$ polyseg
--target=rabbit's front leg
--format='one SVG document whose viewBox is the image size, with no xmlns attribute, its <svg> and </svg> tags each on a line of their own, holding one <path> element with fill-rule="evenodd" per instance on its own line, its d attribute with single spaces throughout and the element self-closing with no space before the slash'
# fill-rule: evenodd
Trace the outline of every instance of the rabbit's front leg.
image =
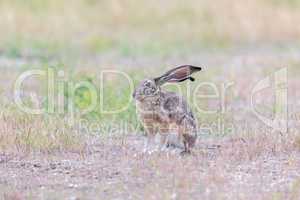
<svg viewBox="0 0 300 200">
<path fill-rule="evenodd" d="M 167 147 L 167 137 L 169 133 L 169 128 L 168 124 L 162 124 L 162 126 L 161 124 L 159 128 L 160 138 L 160 143 L 159 150 L 161 151 L 165 151 Z"/>
<path fill-rule="evenodd" d="M 165 151 L 167 148 L 167 135 L 165 134 L 161 134 L 160 137 L 160 143 L 159 150 L 161 151 Z"/>
<path fill-rule="evenodd" d="M 144 142 L 144 146 L 143 153 L 152 153 L 152 152 L 151 145 L 152 147 L 153 148 L 155 140 L 155 129 L 151 126 L 152 127 L 146 126 L 145 125 L 146 137 Z"/>
</svg>

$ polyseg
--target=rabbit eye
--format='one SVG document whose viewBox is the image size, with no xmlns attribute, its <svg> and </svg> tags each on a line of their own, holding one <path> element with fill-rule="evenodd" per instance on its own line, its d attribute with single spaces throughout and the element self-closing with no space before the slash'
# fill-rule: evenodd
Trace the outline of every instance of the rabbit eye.
<svg viewBox="0 0 300 200">
<path fill-rule="evenodd" d="M 149 87 L 150 86 L 150 82 L 146 82 L 145 85 L 145 86 Z"/>
</svg>

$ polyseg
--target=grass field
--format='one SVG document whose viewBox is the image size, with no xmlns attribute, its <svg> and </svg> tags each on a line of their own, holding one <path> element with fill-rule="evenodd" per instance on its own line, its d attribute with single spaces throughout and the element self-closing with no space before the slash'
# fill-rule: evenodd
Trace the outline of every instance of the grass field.
<svg viewBox="0 0 300 200">
<path fill-rule="evenodd" d="M 0 0 L 0 91 L 1 95 L 0 106 L 0 199 L 223 199 L 260 199 L 275 200 L 300 198 L 300 137 L 299 133 L 300 109 L 299 77 L 300 73 L 300 0 L 281 1 L 277 0 L 220 0 L 214 3 L 207 0 L 169 1 L 164 2 L 127 0 L 118 1 L 76 0 L 70 1 L 46 0 L 42 1 Z M 187 98 L 199 122 L 198 142 L 191 156 L 182 157 L 175 148 L 165 152 L 156 152 L 150 155 L 142 153 L 144 131 L 137 118 L 135 105 L 132 99 L 133 86 L 146 77 L 155 77 L 174 67 L 183 64 L 203 66 L 203 70 L 195 76 L 196 82 L 164 85 L 165 89 L 176 91 Z M 281 108 L 288 108 L 288 131 L 276 131 L 276 114 L 282 112 Z M 26 73 L 38 72 L 45 75 L 31 76 L 23 82 L 19 91 L 15 89 L 17 81 Z M 42 109 L 42 114 L 35 115 L 21 110 L 26 107 Z M 268 84 L 257 94 L 253 95 L 253 90 L 259 85 Z M 287 96 L 288 102 L 281 107 L 283 99 L 277 97 L 283 94 Z M 20 106 L 15 102 L 18 94 L 24 104 Z M 83 84 L 93 87 L 95 93 L 90 92 Z M 83 112 L 95 102 L 91 112 Z M 255 102 L 251 106 L 251 96 Z"/>
</svg>

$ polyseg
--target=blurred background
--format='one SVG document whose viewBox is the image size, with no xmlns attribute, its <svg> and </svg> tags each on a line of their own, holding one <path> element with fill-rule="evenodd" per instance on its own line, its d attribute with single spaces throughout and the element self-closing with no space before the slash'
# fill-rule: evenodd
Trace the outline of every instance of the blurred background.
<svg viewBox="0 0 300 200">
<path fill-rule="evenodd" d="M 204 70 L 196 76 L 198 82 L 210 81 L 220 88 L 223 84 L 234 83 L 223 99 L 229 111 L 221 114 L 220 103 L 222 99 L 196 99 L 196 103 L 205 109 L 217 109 L 218 113 L 210 114 L 196 113 L 200 122 L 214 123 L 220 120 L 222 124 L 228 122 L 237 124 L 241 121 L 249 121 L 250 117 L 244 113 L 249 111 L 249 95 L 251 90 L 258 81 L 272 74 L 283 67 L 288 67 L 289 79 L 290 104 L 298 107 L 300 95 L 298 91 L 298 76 L 300 72 L 300 0 L 219 0 L 214 2 L 207 0 L 182 0 L 150 1 L 126 0 L 26 0 L 0 0 L 0 59 L 1 81 L 2 109 L 4 114 L 9 116 L 15 121 L 20 114 L 20 119 L 35 120 L 37 118 L 24 115 L 13 103 L 13 90 L 14 82 L 21 73 L 30 69 L 43 69 L 52 68 L 65 71 L 65 81 L 89 81 L 100 88 L 99 75 L 103 69 L 119 70 L 129 75 L 136 84 L 146 77 L 155 77 L 175 66 L 189 64 L 202 66 Z M 111 76 L 105 79 L 105 89 L 102 94 L 106 108 L 118 108 L 128 103 L 132 92 L 126 80 Z M 47 107 L 47 80 L 27 80 L 22 95 L 29 106 Z M 127 111 L 112 115 L 105 114 L 97 109 L 85 116 L 79 116 L 101 124 L 125 122 L 135 126 L 138 124 L 136 117 L 134 104 L 130 103 Z M 79 88 L 73 97 L 65 91 L 64 95 L 67 100 L 66 107 L 69 101 L 74 101 L 77 110 L 83 109 L 91 103 L 92 94 L 84 88 Z M 259 108 L 267 115 L 272 115 L 274 111 L 272 90 L 261 95 Z M 49 127 L 67 117 L 49 113 L 39 117 L 37 121 L 46 123 L 49 118 L 55 122 Z M 182 90 L 184 95 L 193 106 L 195 102 Z M 206 88 L 201 94 L 212 94 L 211 88 Z M 232 133 L 226 127 L 223 133 Z M 32 99 L 32 92 L 39 99 Z M 184 89 L 188 84 L 179 84 Z M 192 84 L 192 89 L 198 85 Z"/>
<path fill-rule="evenodd" d="M 134 59 L 139 62 L 143 57 L 157 57 L 167 59 L 178 56 L 202 55 L 211 51 L 226 51 L 233 48 L 245 49 L 266 48 L 271 48 L 275 50 L 295 48 L 299 45 L 300 29 L 298 25 L 300 18 L 300 0 L 288 0 L 284 1 L 276 0 L 221 0 L 217 2 L 212 2 L 207 0 L 169 1 L 160 2 L 154 1 L 143 2 L 135 0 L 114 1 L 98 0 L 75 0 L 71 1 L 47 0 L 42 1 L 36 0 L 21 1 L 17 0 L 2 0 L 0 4 L 1 56 L 9 58 L 25 58 L 37 61 L 45 59 L 51 61 L 73 62 L 77 66 L 81 65 L 77 62 L 85 62 L 96 60 L 102 64 L 109 65 L 118 63 L 120 59 Z"/>
</svg>

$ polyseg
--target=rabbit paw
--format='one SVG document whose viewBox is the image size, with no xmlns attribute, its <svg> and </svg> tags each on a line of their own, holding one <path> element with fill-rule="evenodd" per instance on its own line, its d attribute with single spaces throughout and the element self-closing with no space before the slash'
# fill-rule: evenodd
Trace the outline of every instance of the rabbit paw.
<svg viewBox="0 0 300 200">
<path fill-rule="evenodd" d="M 191 151 L 189 150 L 184 150 L 179 154 L 182 156 L 184 156 L 191 155 Z"/>
</svg>

